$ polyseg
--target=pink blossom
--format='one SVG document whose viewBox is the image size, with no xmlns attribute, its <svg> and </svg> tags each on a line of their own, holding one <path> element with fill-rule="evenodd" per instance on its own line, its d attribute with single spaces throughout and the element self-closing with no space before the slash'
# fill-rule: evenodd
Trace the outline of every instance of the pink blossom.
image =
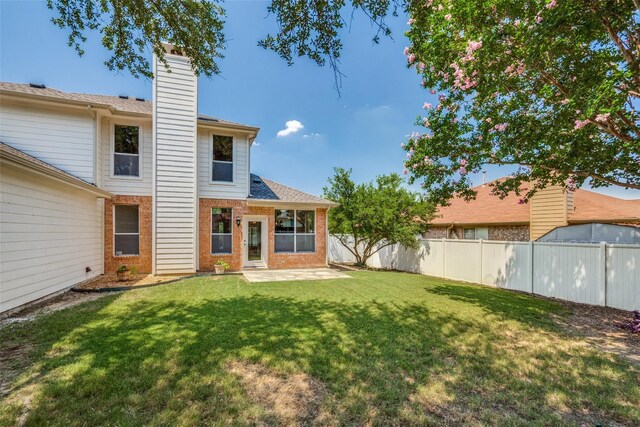
<svg viewBox="0 0 640 427">
<path fill-rule="evenodd" d="M 413 64 L 414 63 L 416 58 L 415 54 L 411 53 L 407 58 L 407 60 L 409 64 Z"/>
<path fill-rule="evenodd" d="M 494 126 L 494 129 L 498 131 L 504 131 L 506 129 L 507 125 L 508 124 L 504 123 L 502 124 L 498 124 Z"/>
<path fill-rule="evenodd" d="M 589 123 L 589 120 L 587 119 L 585 120 L 575 120 L 575 125 L 574 129 L 576 130 L 580 129 Z"/>
<path fill-rule="evenodd" d="M 430 109 L 432 108 L 432 104 L 430 103 L 425 102 L 423 105 L 423 109 Z"/>
<path fill-rule="evenodd" d="M 492 121 L 493 120 L 489 117 L 484 120 L 488 123 L 491 123 Z"/>
<path fill-rule="evenodd" d="M 565 105 L 569 103 L 569 99 L 567 98 L 566 98 L 561 101 L 559 102 L 563 105 Z"/>
<path fill-rule="evenodd" d="M 483 140 L 483 136 L 482 135 L 478 135 L 477 138 L 479 140 Z"/>
<path fill-rule="evenodd" d="M 442 11 L 444 7 L 442 4 L 439 4 L 437 8 L 438 11 Z"/>
<path fill-rule="evenodd" d="M 461 167 L 460 166 L 459 171 L 461 175 L 465 175 L 467 172 L 466 168 L 465 167 Z"/>
<path fill-rule="evenodd" d="M 450 21 L 452 19 L 452 15 L 450 14 L 446 14 L 444 17 L 445 20 Z"/>
<path fill-rule="evenodd" d="M 408 153 L 406 154 L 407 158 L 411 158 L 411 153 Z"/>
<path fill-rule="evenodd" d="M 436 94 L 436 90 L 432 89 L 431 88 L 430 92 L 432 95 Z"/>
<path fill-rule="evenodd" d="M 438 96 L 438 100 L 441 102 L 442 102 L 446 100 L 446 96 L 442 94 Z"/>
<path fill-rule="evenodd" d="M 538 15 L 536 15 L 535 20 L 537 24 L 540 24 L 543 20 L 542 16 Z"/>
<path fill-rule="evenodd" d="M 525 200 L 522 198 L 521 197 L 518 201 L 518 204 L 525 204 Z"/>
<path fill-rule="evenodd" d="M 413 25 L 415 21 L 415 19 L 411 18 L 410 18 L 407 23 L 407 25 Z"/>
<path fill-rule="evenodd" d="M 425 127 L 429 127 L 430 125 L 430 123 L 428 119 L 426 118 L 423 119 L 423 124 Z"/>
<path fill-rule="evenodd" d="M 403 51 L 404 55 L 409 55 L 409 53 L 410 51 L 408 47 L 405 47 Z"/>
<path fill-rule="evenodd" d="M 406 175 L 408 172 L 409 171 L 405 168 L 403 171 L 403 175 L 404 173 Z"/>
<path fill-rule="evenodd" d="M 551 9 L 557 6 L 557 2 L 556 0 L 552 0 L 545 6 L 547 9 Z"/>
<path fill-rule="evenodd" d="M 417 67 L 418 71 L 423 72 L 425 68 L 425 64 L 421 62 L 417 64 Z"/>
<path fill-rule="evenodd" d="M 405 144 L 403 143 L 400 144 L 400 145 L 403 150 L 405 148 Z"/>
<path fill-rule="evenodd" d="M 514 71 L 515 67 L 513 65 L 509 65 L 504 71 L 506 74 L 510 74 Z"/>
<path fill-rule="evenodd" d="M 516 19 L 513 23 L 514 26 L 519 26 L 521 22 L 520 19 Z"/>
<path fill-rule="evenodd" d="M 606 122 L 609 117 L 610 117 L 610 113 L 606 113 L 604 114 L 598 114 L 595 119 L 598 122 L 602 123 Z"/>
<path fill-rule="evenodd" d="M 467 164 L 467 163 L 466 159 L 462 159 L 460 163 L 462 166 L 466 166 Z"/>
</svg>

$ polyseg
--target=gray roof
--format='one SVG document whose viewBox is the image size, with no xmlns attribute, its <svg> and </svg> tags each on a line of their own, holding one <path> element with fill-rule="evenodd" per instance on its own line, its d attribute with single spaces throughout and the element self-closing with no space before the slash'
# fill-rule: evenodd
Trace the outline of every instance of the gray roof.
<svg viewBox="0 0 640 427">
<path fill-rule="evenodd" d="M 0 82 L 0 92 L 44 99 L 48 98 L 53 101 L 64 101 L 76 103 L 83 103 L 112 109 L 117 112 L 136 114 L 151 115 L 153 110 L 152 102 L 144 99 L 139 100 L 133 97 L 123 98 L 116 96 L 64 92 L 51 88 L 42 88 L 34 87 L 29 84 L 25 84 L 6 82 Z M 209 122 L 217 124 L 252 128 L 259 129 L 254 127 L 209 116 L 198 114 L 198 120 L 203 124 Z"/>
<path fill-rule="evenodd" d="M 315 204 L 336 206 L 337 204 L 331 201 L 312 195 L 303 192 L 273 181 L 266 179 L 254 174 L 251 174 L 250 190 L 249 199 L 254 200 L 273 201 L 277 202 L 296 203 Z"/>
</svg>

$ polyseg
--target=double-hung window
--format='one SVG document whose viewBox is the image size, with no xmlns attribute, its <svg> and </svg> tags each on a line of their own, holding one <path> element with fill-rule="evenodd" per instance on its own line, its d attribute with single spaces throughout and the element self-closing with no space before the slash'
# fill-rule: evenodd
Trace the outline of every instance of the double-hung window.
<svg viewBox="0 0 640 427">
<path fill-rule="evenodd" d="M 121 176 L 140 177 L 140 151 L 139 147 L 140 133 L 138 126 L 115 125 L 114 126 L 114 139 L 113 176 Z"/>
<path fill-rule="evenodd" d="M 227 136 L 213 135 L 212 158 L 212 181 L 225 182 L 233 182 L 233 137 Z"/>
<path fill-rule="evenodd" d="M 232 254 L 232 208 L 212 208 L 212 215 L 211 254 Z"/>
<path fill-rule="evenodd" d="M 139 255 L 139 206 L 135 205 L 114 205 L 114 248 L 115 256 L 135 256 Z"/>
<path fill-rule="evenodd" d="M 296 252 L 300 253 L 309 252 L 315 252 L 315 211 L 311 210 L 275 210 L 275 225 L 274 248 L 274 252 Z"/>
</svg>

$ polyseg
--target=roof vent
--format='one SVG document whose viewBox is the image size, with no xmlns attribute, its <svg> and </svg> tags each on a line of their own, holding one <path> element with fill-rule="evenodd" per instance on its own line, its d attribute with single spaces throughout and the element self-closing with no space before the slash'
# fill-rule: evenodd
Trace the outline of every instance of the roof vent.
<svg viewBox="0 0 640 427">
<path fill-rule="evenodd" d="M 31 88 L 44 89 L 47 87 L 43 84 L 29 83 L 29 85 Z"/>
<path fill-rule="evenodd" d="M 145 98 L 140 97 L 136 97 L 136 100 L 139 101 L 145 101 Z"/>
<path fill-rule="evenodd" d="M 260 184 L 262 182 L 260 178 L 256 176 L 252 178 L 252 182 L 256 184 Z"/>
<path fill-rule="evenodd" d="M 128 99 L 130 98 L 126 95 L 119 95 L 119 98 L 122 99 Z"/>
</svg>

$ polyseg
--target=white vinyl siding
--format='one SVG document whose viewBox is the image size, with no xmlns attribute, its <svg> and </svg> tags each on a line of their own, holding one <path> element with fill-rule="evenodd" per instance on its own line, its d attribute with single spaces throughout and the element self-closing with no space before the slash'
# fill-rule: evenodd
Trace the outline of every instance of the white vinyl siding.
<svg viewBox="0 0 640 427">
<path fill-rule="evenodd" d="M 148 196 L 152 195 L 152 142 L 153 138 L 151 121 L 144 121 L 102 118 L 101 123 L 100 143 L 102 180 L 102 188 L 119 195 L 127 195 Z M 113 130 L 115 124 L 119 124 L 135 126 L 139 126 L 140 138 L 140 144 L 139 148 L 140 156 L 140 177 L 113 176 Z"/>
<path fill-rule="evenodd" d="M 196 168 L 197 112 L 197 78 L 193 73 L 187 60 L 174 55 L 166 55 L 171 70 L 170 74 L 162 63 L 154 60 L 154 72 L 156 77 L 154 81 L 155 183 L 154 195 L 155 263 L 154 272 L 158 274 L 173 273 L 190 273 L 196 270 L 197 247 L 196 242 L 197 220 Z"/>
<path fill-rule="evenodd" d="M 103 273 L 103 200 L 89 193 L 3 163 L 0 170 L 0 313 L 65 289 L 80 282 Z M 92 272 L 85 272 L 86 267 L 90 267 Z"/>
<path fill-rule="evenodd" d="M 8 102 L 3 98 L 0 108 L 0 140 L 5 143 L 52 165 L 90 183 L 94 183 L 94 123 L 93 118 L 88 110 L 74 110 L 63 107 L 50 108 L 42 106 Z"/>
<path fill-rule="evenodd" d="M 204 198 L 235 199 L 246 199 L 249 192 L 249 143 L 246 136 L 218 131 L 212 131 L 201 128 L 198 133 L 198 189 L 199 197 Z M 233 148 L 233 182 L 212 182 L 212 154 L 213 134 L 228 136 L 233 136 L 234 141 Z"/>
</svg>

